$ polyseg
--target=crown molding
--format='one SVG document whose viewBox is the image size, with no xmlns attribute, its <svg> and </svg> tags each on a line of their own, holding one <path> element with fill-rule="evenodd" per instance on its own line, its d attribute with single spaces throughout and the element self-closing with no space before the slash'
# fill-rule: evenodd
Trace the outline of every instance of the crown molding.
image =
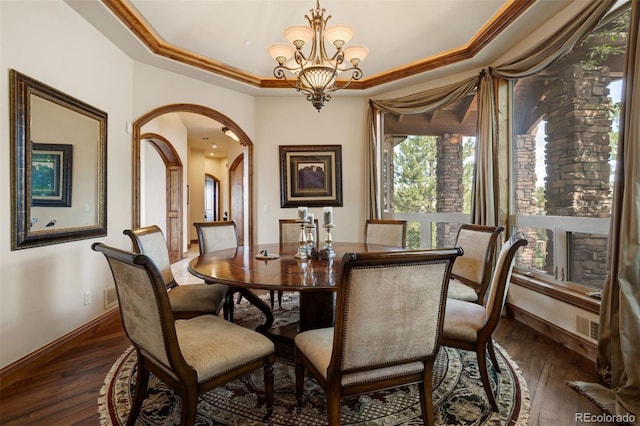
<svg viewBox="0 0 640 426">
<path fill-rule="evenodd" d="M 273 78 L 262 77 L 227 65 L 213 59 L 195 53 L 166 42 L 158 35 L 128 0 L 102 0 L 103 3 L 153 54 L 177 61 L 257 88 L 272 89 L 291 88 L 287 82 Z M 513 0 L 508 3 L 464 46 L 368 77 L 352 82 L 345 90 L 365 90 L 413 76 L 459 62 L 473 58 L 533 4 L 537 0 Z"/>
</svg>

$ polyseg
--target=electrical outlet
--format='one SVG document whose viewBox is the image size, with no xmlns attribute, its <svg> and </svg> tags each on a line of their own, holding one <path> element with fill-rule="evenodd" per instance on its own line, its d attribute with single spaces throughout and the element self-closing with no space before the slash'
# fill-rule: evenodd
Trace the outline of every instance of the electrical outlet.
<svg viewBox="0 0 640 426">
<path fill-rule="evenodd" d="M 85 291 L 84 294 L 84 305 L 89 305 L 91 302 L 91 292 L 89 291 Z"/>
</svg>

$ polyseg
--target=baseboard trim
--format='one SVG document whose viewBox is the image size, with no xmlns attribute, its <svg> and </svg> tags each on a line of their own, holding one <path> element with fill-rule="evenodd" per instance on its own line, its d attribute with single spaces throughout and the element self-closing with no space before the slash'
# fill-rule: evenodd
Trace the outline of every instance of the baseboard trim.
<svg viewBox="0 0 640 426">
<path fill-rule="evenodd" d="M 531 313 L 511 304 L 507 303 L 507 308 L 509 316 L 557 342 L 592 361 L 596 362 L 597 356 L 597 345 L 570 332 Z"/>
<path fill-rule="evenodd" d="M 48 362 L 66 352 L 79 346 L 88 337 L 95 335 L 102 327 L 109 326 L 116 322 L 120 323 L 119 309 L 117 307 L 108 311 L 104 314 L 63 336 L 18 360 L 0 369 L 0 388 L 4 388 L 26 378 L 31 370 L 41 368 Z"/>
</svg>

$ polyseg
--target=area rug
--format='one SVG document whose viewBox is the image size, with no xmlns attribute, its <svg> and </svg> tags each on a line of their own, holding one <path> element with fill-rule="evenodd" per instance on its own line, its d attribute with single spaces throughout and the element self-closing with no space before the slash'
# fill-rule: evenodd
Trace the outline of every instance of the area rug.
<svg viewBox="0 0 640 426">
<path fill-rule="evenodd" d="M 501 373 L 497 373 L 490 367 L 490 376 L 500 409 L 499 413 L 492 412 L 481 383 L 475 353 L 443 347 L 438 355 L 434 369 L 433 394 L 436 425 L 527 425 L 530 405 L 528 390 L 515 362 L 511 360 L 502 348 L 496 345 L 496 353 Z M 263 376 L 261 369 L 249 375 L 201 395 L 198 404 L 197 425 L 327 425 L 325 393 L 313 379 L 307 379 L 305 386 L 305 401 L 302 409 L 298 409 L 295 396 L 295 369 L 291 358 L 292 348 L 276 344 L 277 360 L 274 366 L 275 384 L 274 413 L 267 424 L 262 420 L 265 414 Z M 422 425 L 418 386 L 406 386 L 401 388 L 342 399 L 341 424 L 346 425 Z M 136 355 L 132 346 L 116 361 L 107 376 L 98 402 L 101 425 L 125 425 L 130 408 L 135 381 Z M 180 425 L 180 398 L 160 380 L 151 374 L 148 393 L 136 425 Z M 285 293 L 281 308 L 274 309 L 275 325 L 282 325 L 296 320 L 297 296 Z M 236 306 L 235 321 L 244 326 L 253 327 L 262 319 L 258 311 L 245 301 Z"/>
</svg>

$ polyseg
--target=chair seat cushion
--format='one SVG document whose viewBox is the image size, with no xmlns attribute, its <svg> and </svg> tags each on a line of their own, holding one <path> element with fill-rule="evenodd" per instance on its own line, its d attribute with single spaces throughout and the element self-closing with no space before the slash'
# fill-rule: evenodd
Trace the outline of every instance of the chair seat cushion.
<svg viewBox="0 0 640 426">
<path fill-rule="evenodd" d="M 209 314 L 218 313 L 224 301 L 228 286 L 216 284 L 187 284 L 174 287 L 168 292 L 173 312 L 200 312 Z"/>
<path fill-rule="evenodd" d="M 333 346 L 333 340 L 334 328 L 324 328 L 320 329 L 311 330 L 298 334 L 295 338 L 296 350 L 302 352 L 313 366 L 320 372 L 325 379 L 327 378 L 327 371 L 331 358 Z M 424 364 L 421 362 L 411 362 L 411 363 L 389 367 L 380 368 L 367 371 L 352 373 L 343 375 L 341 383 L 342 388 L 361 383 L 372 382 L 388 378 L 399 377 L 424 371 Z"/>
<path fill-rule="evenodd" d="M 326 378 L 327 369 L 331 358 L 333 343 L 334 327 L 309 330 L 295 335 L 295 341 L 296 351 L 300 350 L 316 369 Z"/>
<path fill-rule="evenodd" d="M 475 342 L 477 338 L 477 332 L 485 324 L 487 320 L 485 307 L 476 303 L 469 302 L 452 299 L 447 299 L 445 311 L 443 330 L 443 335 L 444 339 L 460 340 L 468 342 Z"/>
<path fill-rule="evenodd" d="M 190 319 L 176 321 L 176 331 L 181 352 L 186 361 L 197 373 L 198 382 L 201 383 L 226 373 L 241 366 L 268 356 L 275 351 L 273 342 L 261 334 L 249 329 L 236 325 L 216 316 L 210 315 L 203 315 Z"/>
<path fill-rule="evenodd" d="M 458 280 L 452 278 L 449 283 L 447 297 L 453 299 L 471 302 L 477 302 L 477 294 L 473 288 L 465 284 Z"/>
</svg>

